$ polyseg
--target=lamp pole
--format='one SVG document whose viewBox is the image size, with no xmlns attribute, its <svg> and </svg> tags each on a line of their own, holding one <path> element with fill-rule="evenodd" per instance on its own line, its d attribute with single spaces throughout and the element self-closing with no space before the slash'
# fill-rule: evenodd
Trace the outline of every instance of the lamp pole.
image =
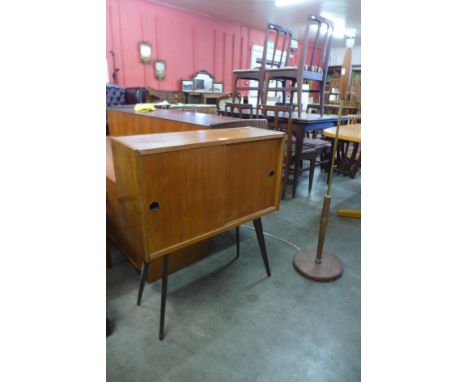
<svg viewBox="0 0 468 382">
<path fill-rule="evenodd" d="M 297 252 L 293 259 L 293 264 L 296 270 L 303 276 L 312 280 L 319 281 L 331 281 L 341 277 L 343 270 L 343 265 L 339 258 L 331 252 L 323 250 L 328 223 L 331 198 L 333 172 L 338 142 L 339 131 L 341 122 L 341 117 L 343 101 L 340 101 L 340 105 L 331 159 L 330 162 L 329 179 L 327 192 L 324 198 L 320 222 L 318 242 L 316 249 L 305 248 Z"/>
</svg>

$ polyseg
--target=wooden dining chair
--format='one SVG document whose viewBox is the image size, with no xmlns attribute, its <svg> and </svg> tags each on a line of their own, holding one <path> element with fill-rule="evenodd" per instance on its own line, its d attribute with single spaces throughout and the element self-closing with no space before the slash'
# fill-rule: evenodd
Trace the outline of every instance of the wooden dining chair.
<svg viewBox="0 0 468 382">
<path fill-rule="evenodd" d="M 351 142 L 347 141 L 340 141 L 339 144 L 338 151 L 337 149 L 338 155 L 338 162 L 346 158 L 349 153 Z M 360 123 L 361 119 L 361 116 L 357 114 L 351 114 L 347 115 L 347 125 L 350 125 Z M 358 145 L 353 144 L 353 150 L 357 150 Z M 355 153 L 354 153 L 350 155 L 352 155 L 353 158 L 355 155 Z"/>
<path fill-rule="evenodd" d="M 225 103 L 228 102 L 232 101 L 232 96 L 231 94 L 228 94 L 221 96 L 216 99 L 216 107 L 217 115 L 223 115 L 225 108 Z"/>
<path fill-rule="evenodd" d="M 225 115 L 228 116 L 235 117 L 252 119 L 254 117 L 253 110 L 253 106 L 250 104 L 236 103 L 230 102 L 226 102 L 225 105 Z M 248 114 L 244 113 L 244 111 L 248 111 Z"/>
<path fill-rule="evenodd" d="M 309 171 L 308 187 L 308 191 L 311 192 L 312 188 L 314 173 L 316 167 L 320 167 L 324 169 L 329 170 L 330 163 L 330 156 L 332 144 L 328 141 L 321 139 L 309 138 L 305 138 L 304 141 L 303 148 L 301 156 L 301 160 L 309 160 L 310 165 L 309 168 L 305 168 L 301 167 L 295 174 L 295 179 L 293 183 L 293 198 L 295 195 L 295 189 L 297 185 L 297 181 L 298 173 L 302 173 L 304 171 Z M 317 158 L 321 158 L 318 161 Z"/>
<path fill-rule="evenodd" d="M 310 15 L 307 20 L 306 26 L 301 49 L 301 53 L 299 65 L 293 66 L 286 66 L 279 68 L 265 68 L 265 82 L 263 99 L 267 99 L 268 91 L 290 91 L 291 95 L 290 99 L 292 104 L 294 98 L 293 96 L 295 92 L 297 93 L 299 113 L 302 111 L 302 103 L 303 81 L 310 81 L 317 82 L 319 86 L 318 90 L 312 87 L 306 91 L 319 94 L 320 114 L 323 115 L 324 111 L 324 100 L 325 86 L 327 78 L 331 41 L 334 27 L 333 22 L 323 17 L 316 15 Z M 271 80 L 278 81 L 282 81 L 283 85 L 281 88 L 270 88 L 270 82 Z M 312 43 L 312 51 L 309 56 L 309 43 Z M 291 83 L 290 87 L 286 87 L 288 81 Z"/>
<path fill-rule="evenodd" d="M 293 116 L 293 107 L 290 105 L 266 105 L 262 104 L 257 107 L 265 117 L 269 111 L 273 114 L 273 122 L 269 124 L 270 128 L 275 130 L 286 131 L 285 163 L 282 183 L 283 185 L 282 198 L 284 199 L 292 164 L 295 163 L 296 155 L 299 155 L 299 161 L 310 161 L 310 167 L 300 169 L 294 166 L 293 173 L 294 174 L 292 196 L 295 197 L 299 173 L 303 171 L 309 170 L 309 192 L 311 191 L 315 167 L 318 165 L 324 165 L 330 161 L 326 160 L 317 162 L 317 157 L 321 155 L 324 151 L 330 150 L 331 146 L 329 142 L 323 140 L 306 138 L 304 140 L 302 149 L 300 153 L 296 153 L 296 141 L 293 132 L 293 126 L 292 122 Z"/>
<path fill-rule="evenodd" d="M 269 129 L 286 132 L 286 138 L 285 143 L 286 145 L 284 155 L 284 161 L 282 179 L 282 198 L 284 200 L 292 161 L 293 151 L 292 138 L 293 134 L 292 117 L 292 109 L 291 105 L 283 106 L 259 104 L 257 109 L 259 117 L 263 116 L 267 119 L 268 112 L 272 112 L 274 117 L 273 122 L 268 124 Z M 279 120 L 279 113 L 288 115 L 288 119 L 287 123 L 281 123 Z"/>
<path fill-rule="evenodd" d="M 352 124 L 356 124 L 361 122 L 361 115 L 359 114 L 351 114 L 347 116 L 348 120 L 347 124 L 349 125 Z"/>
<path fill-rule="evenodd" d="M 265 68 L 279 68 L 288 65 L 290 57 L 292 33 L 291 30 L 272 23 L 268 23 L 265 30 L 265 35 L 262 59 L 259 67 L 248 69 L 237 69 L 233 71 L 233 81 L 232 86 L 233 98 L 237 97 L 240 91 L 251 90 L 257 90 L 257 106 L 263 102 L 266 98 L 263 101 L 264 79 Z M 238 82 L 242 80 L 257 81 L 257 86 L 238 86 Z M 273 43 L 273 52 L 269 48 L 270 43 Z"/>
</svg>

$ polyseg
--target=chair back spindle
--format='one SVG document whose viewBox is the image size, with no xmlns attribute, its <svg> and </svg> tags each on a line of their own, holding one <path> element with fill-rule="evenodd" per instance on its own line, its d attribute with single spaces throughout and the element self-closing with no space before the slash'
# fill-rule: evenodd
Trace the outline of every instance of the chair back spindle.
<svg viewBox="0 0 468 382">
<path fill-rule="evenodd" d="M 332 36 L 333 34 L 334 26 L 333 22 L 317 15 L 311 15 L 308 19 L 307 25 L 304 36 L 301 53 L 301 61 L 302 69 L 311 71 L 320 72 L 326 77 L 328 70 L 328 65 L 330 50 Z M 313 43 L 312 50 L 308 63 L 307 60 L 309 43 L 312 39 Z M 314 33 L 309 37 L 310 32 Z M 306 67 L 306 61 L 308 65 Z"/>
<path fill-rule="evenodd" d="M 290 57 L 292 33 L 291 30 L 272 23 L 268 23 L 265 32 L 265 36 L 262 59 L 261 66 L 263 70 L 267 67 L 275 67 L 279 68 L 288 65 Z M 268 53 L 269 42 L 274 40 L 273 49 L 270 61 Z M 278 43 L 281 38 L 282 42 L 281 48 L 277 53 Z M 274 59 L 279 55 L 279 61 Z"/>
</svg>

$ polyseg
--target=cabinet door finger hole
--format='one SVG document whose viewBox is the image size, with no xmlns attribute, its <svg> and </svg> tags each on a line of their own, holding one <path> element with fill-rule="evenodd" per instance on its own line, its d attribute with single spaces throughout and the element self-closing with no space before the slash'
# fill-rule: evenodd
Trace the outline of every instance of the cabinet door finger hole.
<svg viewBox="0 0 468 382">
<path fill-rule="evenodd" d="M 149 207 L 150 211 L 153 212 L 154 212 L 159 209 L 159 203 L 155 202 L 152 202 Z"/>
</svg>

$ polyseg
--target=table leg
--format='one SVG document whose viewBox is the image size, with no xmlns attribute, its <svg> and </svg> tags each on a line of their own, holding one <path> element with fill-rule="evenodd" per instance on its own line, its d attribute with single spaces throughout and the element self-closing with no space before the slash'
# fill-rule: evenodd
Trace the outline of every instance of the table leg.
<svg viewBox="0 0 468 382">
<path fill-rule="evenodd" d="M 161 306 L 160 312 L 160 316 L 159 339 L 163 341 L 164 335 L 164 331 L 165 311 L 167 294 L 168 272 L 169 258 L 169 254 L 166 254 L 163 259 L 162 282 Z"/>
<path fill-rule="evenodd" d="M 292 157 L 292 137 L 287 136 L 286 159 L 285 157 L 285 168 L 283 178 L 282 195 L 282 199 L 284 199 L 288 182 L 291 163 Z"/>
<path fill-rule="evenodd" d="M 263 230 L 261 221 L 261 217 L 257 219 L 253 220 L 254 225 L 261 252 L 265 267 L 268 277 L 272 276 L 271 275 L 267 253 L 264 238 Z"/>
<path fill-rule="evenodd" d="M 292 197 L 294 198 L 295 196 L 296 188 L 299 174 L 300 162 L 303 144 L 305 132 L 304 126 L 298 126 L 296 125 L 294 130 L 296 134 L 295 155 L 294 171 L 293 188 Z"/>
<path fill-rule="evenodd" d="M 239 226 L 237 226 L 236 229 L 236 259 L 239 258 L 240 254 L 240 240 Z"/>
<path fill-rule="evenodd" d="M 142 270 L 140 276 L 140 282 L 139 287 L 137 300 L 137 304 L 138 306 L 140 305 L 143 292 L 146 281 L 149 266 L 149 262 L 144 261 L 142 266 Z"/>
</svg>

